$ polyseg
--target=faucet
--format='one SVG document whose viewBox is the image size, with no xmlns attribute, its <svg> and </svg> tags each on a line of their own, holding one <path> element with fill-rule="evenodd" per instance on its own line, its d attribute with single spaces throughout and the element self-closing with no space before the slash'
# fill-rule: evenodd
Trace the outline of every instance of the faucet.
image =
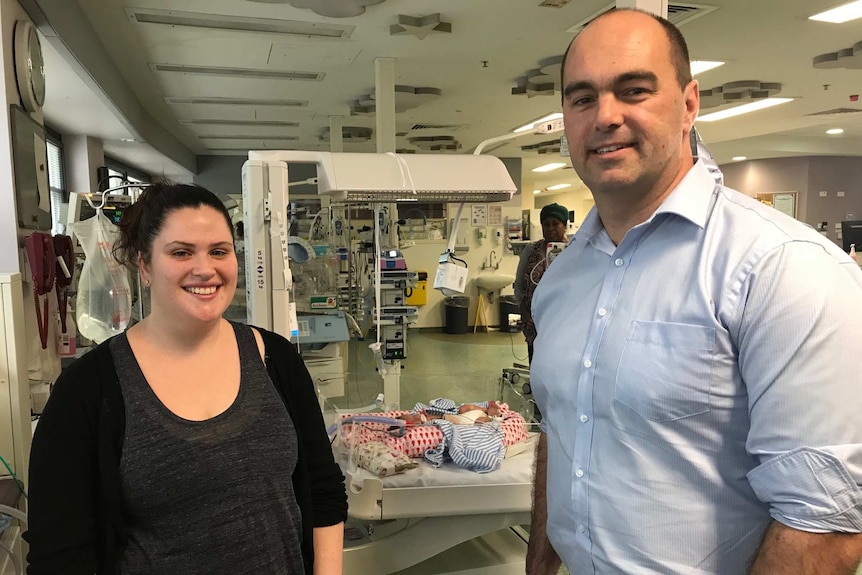
<svg viewBox="0 0 862 575">
<path fill-rule="evenodd" d="M 495 250 L 491 250 L 489 257 L 489 263 L 488 267 L 491 268 L 495 269 L 495 270 L 499 268 L 499 259 L 498 259 L 496 264 L 494 264 L 494 256 L 496 255 Z"/>
</svg>

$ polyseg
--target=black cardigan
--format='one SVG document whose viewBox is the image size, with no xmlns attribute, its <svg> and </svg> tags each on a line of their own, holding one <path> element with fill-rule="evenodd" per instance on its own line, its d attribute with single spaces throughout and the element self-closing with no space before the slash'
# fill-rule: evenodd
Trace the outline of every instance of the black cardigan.
<svg viewBox="0 0 862 575">
<path fill-rule="evenodd" d="M 44 410 L 33 439 L 30 462 L 29 501 L 29 528 L 23 537 L 30 544 L 28 574 L 113 575 L 125 547 L 127 533 L 122 512 L 119 469 L 125 426 L 125 413 L 122 395 L 108 342 L 104 342 L 63 371 Z M 302 552 L 306 573 L 313 572 L 313 528 L 335 525 L 346 520 L 347 501 L 342 474 L 333 457 L 311 378 L 295 348 L 285 338 L 257 327 L 265 344 L 267 370 L 286 406 L 297 432 L 300 453 L 292 480 L 296 498 L 302 513 Z"/>
</svg>

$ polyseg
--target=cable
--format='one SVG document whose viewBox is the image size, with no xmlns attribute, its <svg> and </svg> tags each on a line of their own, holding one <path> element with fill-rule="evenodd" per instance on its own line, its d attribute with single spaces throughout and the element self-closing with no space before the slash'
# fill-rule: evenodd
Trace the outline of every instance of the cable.
<svg viewBox="0 0 862 575">
<path fill-rule="evenodd" d="M 28 499 L 28 496 L 24 488 L 23 483 L 16 475 L 4 458 L 0 455 L 0 460 L 9 473 L 23 495 L 24 495 L 25 499 Z"/>
<path fill-rule="evenodd" d="M 512 354 L 515 359 L 519 361 L 524 361 L 528 359 L 529 355 L 522 357 L 517 356 L 515 349 L 513 332 L 509 332 L 510 340 L 511 344 Z"/>
<path fill-rule="evenodd" d="M 3 550 L 10 558 L 14 567 L 14 571 L 16 575 L 23 575 L 22 567 L 19 559 L 12 549 L 0 540 L 0 550 Z"/>
</svg>

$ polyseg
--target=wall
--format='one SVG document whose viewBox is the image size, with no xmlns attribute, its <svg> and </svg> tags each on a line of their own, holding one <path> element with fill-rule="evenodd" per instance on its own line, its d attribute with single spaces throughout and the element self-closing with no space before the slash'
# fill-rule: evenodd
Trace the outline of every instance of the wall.
<svg viewBox="0 0 862 575">
<path fill-rule="evenodd" d="M 859 158 L 849 157 L 823 157 L 821 158 L 811 158 L 809 171 L 808 190 L 808 208 L 806 221 L 813 225 L 827 221 L 828 237 L 841 244 L 835 225 L 846 219 L 862 220 L 862 168 Z M 838 192 L 845 192 L 843 197 L 838 196 Z M 824 191 L 827 196 L 821 196 Z"/>
<path fill-rule="evenodd" d="M 862 219 L 862 163 L 855 157 L 810 156 L 795 158 L 781 158 L 741 162 L 721 166 L 727 185 L 751 196 L 757 194 L 790 191 L 798 191 L 797 219 L 816 227 L 820 223 L 827 222 L 828 237 L 834 241 L 839 241 L 835 226 L 851 214 L 854 219 Z M 844 192 L 844 197 L 838 197 L 838 192 Z"/>
<path fill-rule="evenodd" d="M 498 242 L 492 228 L 488 225 L 488 238 L 481 243 L 477 240 L 475 228 L 468 225 L 467 235 L 469 251 L 462 253 L 456 253 L 457 257 L 467 262 L 469 272 L 467 288 L 464 295 L 470 297 L 470 305 L 468 313 L 468 323 L 473 328 L 478 303 L 478 290 L 472 280 L 479 274 L 500 274 L 515 275 L 519 259 L 508 250 L 502 240 Z M 447 240 L 417 240 L 415 246 L 405 249 L 403 253 L 408 269 L 416 271 L 420 270 L 428 272 L 427 304 L 420 307 L 419 320 L 412 326 L 418 328 L 439 328 L 444 325 L 445 313 L 445 297 L 438 291 L 433 289 L 433 279 L 437 266 L 439 255 L 447 248 Z M 499 310 L 498 295 L 512 295 L 514 291 L 511 285 L 494 294 L 494 301 L 489 303 L 487 293 L 482 294 L 486 307 L 486 316 L 489 326 L 499 326 Z M 521 219 L 521 207 L 505 206 L 502 211 L 504 221 L 508 218 Z M 482 270 L 483 261 L 487 261 L 492 250 L 495 252 L 495 263 L 499 259 L 499 268 Z M 457 209 L 457 204 L 450 204 L 447 209 L 452 219 Z M 469 219 L 470 205 L 466 205 L 462 216 Z"/>
</svg>

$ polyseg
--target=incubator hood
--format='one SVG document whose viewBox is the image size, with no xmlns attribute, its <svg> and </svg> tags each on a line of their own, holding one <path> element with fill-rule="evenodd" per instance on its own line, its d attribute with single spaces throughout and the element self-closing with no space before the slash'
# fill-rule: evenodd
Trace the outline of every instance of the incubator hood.
<svg viewBox="0 0 862 575">
<path fill-rule="evenodd" d="M 334 202 L 348 203 L 425 201 L 482 203 L 508 201 L 516 191 L 516 187 L 501 160 L 493 156 L 481 155 L 405 155 L 390 153 L 346 153 L 283 151 L 255 151 L 249 153 L 249 160 L 278 161 L 288 163 L 311 163 L 317 165 L 318 189 L 320 194 L 330 196 Z"/>
</svg>

